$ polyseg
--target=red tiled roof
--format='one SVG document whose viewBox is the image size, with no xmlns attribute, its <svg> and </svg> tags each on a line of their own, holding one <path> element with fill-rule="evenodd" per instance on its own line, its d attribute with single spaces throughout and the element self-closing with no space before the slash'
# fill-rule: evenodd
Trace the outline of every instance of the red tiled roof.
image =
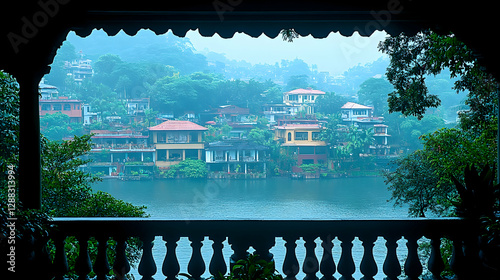
<svg viewBox="0 0 500 280">
<path fill-rule="evenodd" d="M 208 130 L 208 129 L 204 127 L 189 121 L 168 120 L 158 125 L 149 128 L 150 131 L 176 131 L 174 130 L 181 131 L 201 131 Z"/>
<path fill-rule="evenodd" d="M 39 99 L 39 103 L 82 103 L 82 101 L 81 100 L 71 99 Z"/>
<path fill-rule="evenodd" d="M 373 107 L 369 107 L 369 106 L 362 105 L 352 102 L 348 102 L 342 106 L 341 109 L 373 109 Z"/>
<path fill-rule="evenodd" d="M 304 89 L 301 88 L 293 90 L 285 93 L 290 94 L 325 94 L 325 92 L 319 90 L 315 90 L 310 88 Z"/>
<path fill-rule="evenodd" d="M 92 139 L 145 139 L 149 138 L 149 136 L 135 135 L 110 135 L 102 136 L 104 135 L 100 135 L 96 136 L 92 136 Z"/>
</svg>

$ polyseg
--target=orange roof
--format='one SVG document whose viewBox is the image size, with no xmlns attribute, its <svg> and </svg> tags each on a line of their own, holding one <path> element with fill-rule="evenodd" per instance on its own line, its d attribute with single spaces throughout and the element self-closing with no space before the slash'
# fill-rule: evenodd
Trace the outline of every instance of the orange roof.
<svg viewBox="0 0 500 280">
<path fill-rule="evenodd" d="M 366 106 L 351 102 L 348 102 L 342 106 L 341 109 L 373 109 L 373 107 Z"/>
<path fill-rule="evenodd" d="M 315 90 L 311 88 L 304 89 L 301 88 L 293 90 L 285 93 L 290 94 L 325 94 L 325 92 L 319 90 Z"/>
<path fill-rule="evenodd" d="M 168 120 L 158 125 L 149 128 L 150 131 L 191 131 L 195 130 L 196 131 L 201 131 L 208 130 L 208 129 L 204 127 L 189 121 Z"/>
</svg>

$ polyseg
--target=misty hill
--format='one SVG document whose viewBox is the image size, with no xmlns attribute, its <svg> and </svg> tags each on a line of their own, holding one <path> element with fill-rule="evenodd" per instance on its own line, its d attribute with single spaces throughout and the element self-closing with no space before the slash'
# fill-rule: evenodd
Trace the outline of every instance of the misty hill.
<svg viewBox="0 0 500 280">
<path fill-rule="evenodd" d="M 196 53 L 194 48 L 188 38 L 181 38 L 177 37 L 171 33 L 160 35 L 156 35 L 152 32 L 139 32 L 134 36 L 130 36 L 121 31 L 116 36 L 108 36 L 104 31 L 94 31 L 89 39 L 81 38 L 72 32 L 68 36 L 67 40 L 75 46 L 76 51 L 82 51 L 85 56 L 95 62 L 101 56 L 107 54 L 113 54 L 117 55 L 124 61 L 135 63 L 155 63 L 169 65 L 186 74 L 206 70 L 207 66 L 206 56 Z"/>
<path fill-rule="evenodd" d="M 104 54 L 117 54 L 122 60 L 131 63 L 149 63 L 169 65 L 178 70 L 181 74 L 186 75 L 197 72 L 211 72 L 221 74 L 227 79 L 248 81 L 252 79 L 263 82 L 270 80 L 282 86 L 284 90 L 288 90 L 287 84 L 299 83 L 294 87 L 303 87 L 312 86 L 327 91 L 334 91 L 347 95 L 354 95 L 363 81 L 374 76 L 383 76 L 388 63 L 387 59 L 381 59 L 365 65 L 359 65 L 345 71 L 340 77 L 333 77 L 327 72 L 319 72 L 316 65 L 311 65 L 299 58 L 292 60 L 282 60 L 273 64 L 253 64 L 243 60 L 230 60 L 222 53 L 209 49 L 196 50 L 188 38 L 181 38 L 169 33 L 158 35 L 148 31 L 140 31 L 134 37 L 121 32 L 114 36 L 108 36 L 104 31 L 96 30 L 88 38 L 82 38 L 73 33 L 68 34 L 67 41 L 73 45 L 76 50 L 95 62 Z"/>
</svg>

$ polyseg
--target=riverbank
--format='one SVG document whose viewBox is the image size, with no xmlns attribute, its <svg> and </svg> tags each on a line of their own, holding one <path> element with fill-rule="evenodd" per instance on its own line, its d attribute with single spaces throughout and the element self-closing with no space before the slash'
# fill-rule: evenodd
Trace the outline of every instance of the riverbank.
<svg viewBox="0 0 500 280">
<path fill-rule="evenodd" d="M 305 179 L 330 179 L 351 178 L 382 177 L 381 171 L 374 170 L 372 171 L 358 171 L 354 170 L 352 171 L 344 171 L 324 173 L 292 173 L 280 176 L 266 176 L 266 174 L 260 173 L 255 174 L 233 173 L 220 173 L 208 174 L 207 177 L 201 179 L 216 180 L 264 180 L 274 178 L 289 178 L 298 180 Z M 105 180 L 139 181 L 164 180 L 191 179 L 186 177 L 167 178 L 159 176 L 151 176 L 148 174 L 142 174 L 138 175 L 126 175 L 104 176 L 99 176 L 100 179 Z"/>
</svg>

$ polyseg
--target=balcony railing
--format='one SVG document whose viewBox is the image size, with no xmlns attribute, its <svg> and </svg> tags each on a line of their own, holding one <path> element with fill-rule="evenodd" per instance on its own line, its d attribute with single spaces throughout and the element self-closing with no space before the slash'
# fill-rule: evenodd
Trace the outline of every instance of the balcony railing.
<svg viewBox="0 0 500 280">
<path fill-rule="evenodd" d="M 275 263 L 276 267 L 281 267 L 286 279 L 295 279 L 301 266 L 307 280 L 318 279 L 317 272 L 321 273 L 324 279 L 335 279 L 333 275 L 337 272 L 345 279 L 351 279 L 357 267 L 365 279 L 372 279 L 381 269 L 388 279 L 397 279 L 403 272 L 410 279 L 417 279 L 422 273 L 423 267 L 418 254 L 419 239 L 423 237 L 430 239 L 431 254 L 428 263 L 428 269 L 438 280 L 444 266 L 439 247 L 443 236 L 451 239 L 454 247 L 450 265 L 455 274 L 469 280 L 467 272 L 476 270 L 474 256 L 478 256 L 478 249 L 475 245 L 477 237 L 471 229 L 476 228 L 468 221 L 456 218 L 433 219 L 363 220 L 166 220 L 149 218 L 55 218 L 53 222 L 58 228 L 52 235 L 56 249 L 53 265 L 55 279 L 62 279 L 68 270 L 64 241 L 67 236 L 76 236 L 80 244 L 77 262 L 77 272 L 82 280 L 93 270 L 99 279 L 104 279 L 110 271 L 107 258 L 108 242 L 110 238 L 116 240 L 116 258 L 112 268 L 119 279 L 130 273 L 130 264 L 125 254 L 127 238 L 138 237 L 143 242 L 141 259 L 138 266 L 138 273 L 145 279 L 149 279 L 156 274 L 159 265 L 167 280 L 176 279 L 179 272 L 187 272 L 196 279 L 200 279 L 208 267 L 202 256 L 203 241 L 207 236 L 212 242 L 213 253 L 208 268 L 211 275 L 226 274 L 229 269 L 223 254 L 223 242 L 227 239 L 233 252 L 229 259 L 229 264 L 246 257 L 251 246 L 263 259 L 270 261 L 274 259 L 269 250 L 274 247 L 276 238 L 283 238 L 286 252 L 283 263 Z M 188 237 L 192 251 L 186 271 L 181 271 L 176 252 L 177 244 L 181 237 Z M 166 252 L 162 264 L 156 264 L 152 254 L 153 241 L 156 236 L 161 236 L 165 242 Z M 385 246 L 387 250 L 383 264 L 376 263 L 373 252 L 374 243 L 379 236 L 386 240 Z M 359 237 L 363 247 L 363 256 L 358 268 L 354 261 L 352 251 L 354 237 Z M 407 256 L 402 269 L 396 251 L 397 241 L 403 237 L 407 240 Z M 87 243 L 90 237 L 95 237 L 99 243 L 97 257 L 94 263 L 90 261 Z M 305 241 L 305 256 L 303 264 L 299 264 L 295 249 L 299 238 Z M 334 262 L 332 241 L 336 236 L 341 243 L 341 251 L 338 263 Z M 322 256 L 318 259 L 315 252 L 317 238 L 321 238 Z"/>
</svg>

